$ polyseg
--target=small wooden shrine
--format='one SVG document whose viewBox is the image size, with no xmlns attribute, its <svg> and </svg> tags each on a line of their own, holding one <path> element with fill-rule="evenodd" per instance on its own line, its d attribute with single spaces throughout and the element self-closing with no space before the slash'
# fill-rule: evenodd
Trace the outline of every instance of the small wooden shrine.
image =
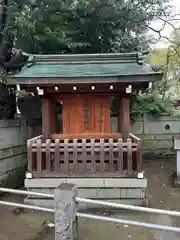
<svg viewBox="0 0 180 240">
<path fill-rule="evenodd" d="M 131 132 L 130 109 L 132 91 L 148 88 L 149 83 L 160 79 L 161 73 L 153 71 L 151 66 L 145 65 L 138 54 L 134 53 L 113 54 L 62 55 L 35 55 L 29 58 L 32 60 L 18 73 L 9 77 L 9 84 L 41 96 L 42 102 L 42 135 L 29 140 L 27 144 L 28 152 L 28 172 L 32 173 L 32 178 L 45 178 L 68 176 L 84 177 L 101 176 L 114 176 L 113 173 L 120 177 L 137 177 L 137 173 L 141 171 L 141 140 Z M 111 133 L 111 120 L 110 116 L 111 106 L 111 102 L 113 98 L 119 99 L 119 131 L 116 133 Z M 58 116 L 58 105 L 61 109 L 62 114 Z"/>
</svg>

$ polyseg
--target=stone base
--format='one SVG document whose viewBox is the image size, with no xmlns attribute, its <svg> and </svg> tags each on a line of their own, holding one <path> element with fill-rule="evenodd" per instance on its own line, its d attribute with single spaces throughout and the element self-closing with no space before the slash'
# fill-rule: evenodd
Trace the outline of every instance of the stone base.
<svg viewBox="0 0 180 240">
<path fill-rule="evenodd" d="M 141 206 L 148 207 L 148 199 L 146 198 L 142 199 L 98 199 L 101 200 L 116 203 L 118 203 L 130 205 Z M 26 198 L 24 201 L 25 205 L 26 204 L 43 207 L 46 208 L 53 208 L 54 210 L 54 200 L 52 199 L 53 200 L 48 199 Z M 87 211 L 85 210 L 92 211 L 106 211 L 110 212 L 112 210 L 121 211 L 124 209 L 120 209 L 114 208 L 106 207 L 98 205 L 82 203 L 78 203 L 78 210 L 81 211 Z"/>
<path fill-rule="evenodd" d="M 37 179 L 25 179 L 25 187 L 30 191 L 50 194 L 54 194 L 54 189 L 62 183 L 72 183 L 78 186 L 77 196 L 85 198 L 114 202 L 134 205 L 147 206 L 148 202 L 146 196 L 147 183 L 147 179 L 125 178 L 41 178 Z M 26 203 L 49 208 L 54 208 L 54 200 L 47 199 L 40 197 L 35 197 L 29 194 L 25 200 Z M 97 206 L 89 204 L 79 203 L 78 206 L 81 210 L 98 208 L 102 208 L 102 206 Z"/>
</svg>

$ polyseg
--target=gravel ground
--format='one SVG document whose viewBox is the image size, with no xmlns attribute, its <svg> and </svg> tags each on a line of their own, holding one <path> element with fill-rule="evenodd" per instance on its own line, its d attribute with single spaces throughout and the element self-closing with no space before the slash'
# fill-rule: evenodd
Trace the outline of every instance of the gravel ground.
<svg viewBox="0 0 180 240">
<path fill-rule="evenodd" d="M 127 240 L 131 239 L 136 240 L 176 240 L 180 239 L 180 234 L 171 232 L 154 230 L 111 223 L 80 218 L 78 221 L 79 237 L 80 240 L 110 240 L 108 239 L 117 240 Z M 144 162 L 144 167 L 148 180 L 148 189 L 149 207 L 167 209 L 176 210 L 180 210 L 180 190 L 173 188 L 171 174 L 176 162 L 172 160 L 157 160 L 155 161 L 150 161 Z M 36 212 L 16 212 L 9 208 L 5 207 L 0 207 L 0 240 L 19 240 L 32 239 L 39 233 L 42 228 L 48 221 L 53 222 L 53 214 L 48 214 Z M 162 215 L 138 213 L 136 212 L 128 212 L 122 211 L 117 214 L 112 216 L 126 219 L 156 223 L 167 225 L 180 226 L 180 218 Z M 38 240 L 54 240 L 53 229 L 44 236 L 36 238 Z M 20 202 L 23 201 L 22 197 L 6 196 L 4 199 L 11 201 L 16 201 Z M 104 213 L 104 215 L 110 216 L 110 213 Z"/>
<path fill-rule="evenodd" d="M 16 209 L 11 207 L 7 207 L 0 205 L 0 240 L 36 240 L 38 235 L 39 236 L 40 236 L 42 231 L 48 223 L 48 222 L 53 220 L 53 215 L 40 212 L 26 211 Z M 7 195 L 5 196 L 0 198 L 0 200 L 4 200 L 5 201 L 23 203 L 23 198 L 22 196 L 12 195 Z"/>
</svg>

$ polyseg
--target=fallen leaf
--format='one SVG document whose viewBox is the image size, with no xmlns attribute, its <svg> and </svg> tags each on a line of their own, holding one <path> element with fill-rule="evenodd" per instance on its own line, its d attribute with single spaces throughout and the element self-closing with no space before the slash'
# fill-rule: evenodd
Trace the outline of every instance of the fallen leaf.
<svg viewBox="0 0 180 240">
<path fill-rule="evenodd" d="M 55 224 L 51 223 L 48 223 L 48 227 L 52 228 L 55 227 Z"/>
</svg>

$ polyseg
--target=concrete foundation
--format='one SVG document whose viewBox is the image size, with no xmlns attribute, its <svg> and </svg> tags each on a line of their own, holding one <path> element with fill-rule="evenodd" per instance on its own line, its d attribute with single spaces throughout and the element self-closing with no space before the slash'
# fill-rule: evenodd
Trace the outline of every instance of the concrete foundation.
<svg viewBox="0 0 180 240">
<path fill-rule="evenodd" d="M 148 202 L 146 196 L 147 183 L 147 179 L 123 178 L 41 178 L 37 179 L 25 179 L 25 186 L 29 192 L 33 191 L 34 192 L 39 192 L 43 193 L 54 194 L 54 189 L 62 183 L 70 183 L 74 184 L 78 186 L 77 195 L 78 197 L 82 197 L 92 199 L 104 200 L 112 202 L 145 206 L 147 206 Z M 29 194 L 25 200 L 25 203 L 31 204 L 39 206 L 54 208 L 54 200 L 47 199 L 40 197 L 35 197 Z M 100 206 L 93 205 L 81 203 L 82 204 L 77 204 L 79 208 L 84 210 L 88 208 L 100 208 Z"/>
</svg>

